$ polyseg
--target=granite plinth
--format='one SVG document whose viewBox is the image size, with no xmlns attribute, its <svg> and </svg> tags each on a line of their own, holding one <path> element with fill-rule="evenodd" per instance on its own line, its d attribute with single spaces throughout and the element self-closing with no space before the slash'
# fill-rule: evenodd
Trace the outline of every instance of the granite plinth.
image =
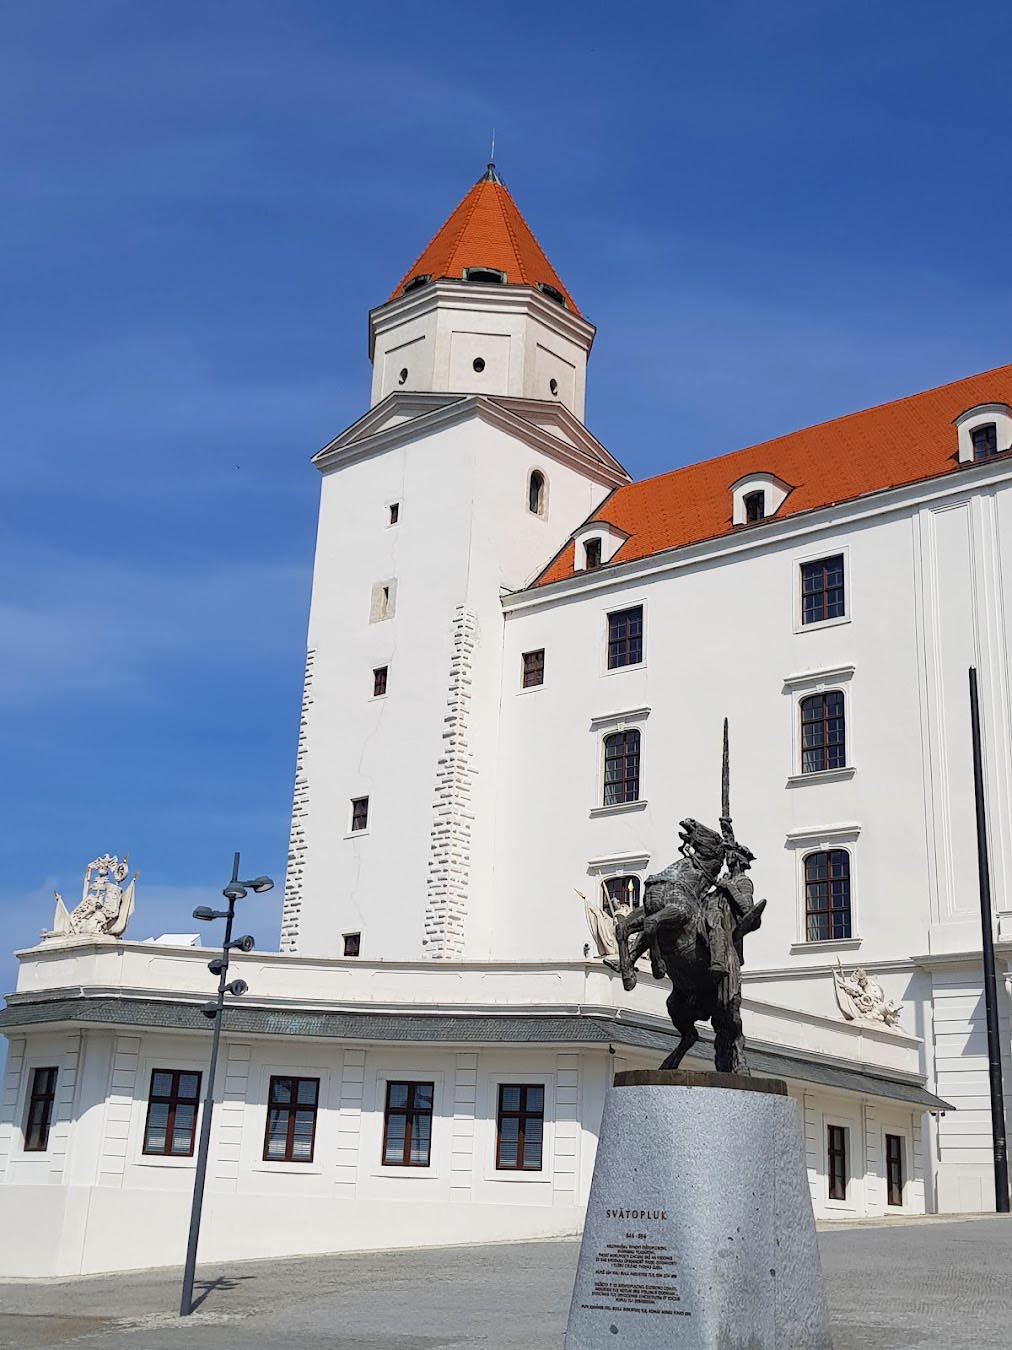
<svg viewBox="0 0 1012 1350">
<path fill-rule="evenodd" d="M 607 1096 L 564 1350 L 821 1350 L 833 1350 L 797 1109 L 779 1080 L 679 1071 L 637 1071 L 618 1075 Z"/>
</svg>

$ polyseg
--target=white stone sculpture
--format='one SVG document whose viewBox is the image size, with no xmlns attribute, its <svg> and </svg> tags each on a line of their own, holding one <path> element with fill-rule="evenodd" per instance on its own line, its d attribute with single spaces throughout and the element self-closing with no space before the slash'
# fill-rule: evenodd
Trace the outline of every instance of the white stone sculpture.
<svg viewBox="0 0 1012 1350">
<path fill-rule="evenodd" d="M 615 923 L 618 918 L 631 912 L 633 907 L 630 899 L 628 903 L 615 902 L 609 895 L 602 896 L 602 905 L 593 905 L 583 892 L 577 890 L 577 894 L 584 902 L 586 919 L 597 949 L 597 955 L 602 958 L 618 959 L 618 946 L 615 934 Z"/>
<path fill-rule="evenodd" d="M 881 985 L 862 968 L 858 968 L 849 973 L 844 971 L 838 958 L 836 968 L 833 972 L 836 997 L 842 1013 L 847 1020 L 878 1022 L 891 1027 L 898 1026 L 903 1006 L 888 999 Z"/>
<path fill-rule="evenodd" d="M 43 932 L 42 939 L 55 939 L 93 935 L 121 937 L 134 910 L 136 881 L 139 873 L 135 872 L 125 889 L 121 884 L 127 876 L 129 862 L 125 853 L 122 861 L 114 855 L 106 854 L 89 863 L 84 874 L 81 900 L 72 911 L 68 911 L 59 892 L 54 892 L 56 903 L 52 930 Z"/>
</svg>

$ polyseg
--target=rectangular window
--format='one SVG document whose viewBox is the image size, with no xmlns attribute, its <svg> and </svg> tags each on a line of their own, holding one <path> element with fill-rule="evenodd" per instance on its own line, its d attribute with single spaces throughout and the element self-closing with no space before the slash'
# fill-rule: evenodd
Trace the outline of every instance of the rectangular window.
<svg viewBox="0 0 1012 1350">
<path fill-rule="evenodd" d="M 189 1156 L 193 1155 L 201 1076 L 200 1072 L 152 1069 L 143 1145 L 144 1155 Z"/>
<path fill-rule="evenodd" d="M 34 1068 L 26 1113 L 24 1133 L 24 1151 L 47 1151 L 53 1111 L 58 1070 L 55 1066 Z"/>
<path fill-rule="evenodd" d="M 628 609 L 608 614 L 608 668 L 613 669 L 641 663 L 643 659 L 643 610 L 641 605 Z"/>
<path fill-rule="evenodd" d="M 373 697 L 377 697 L 385 695 L 387 691 L 388 667 L 382 666 L 373 670 L 374 681 L 373 682 Z"/>
<path fill-rule="evenodd" d="M 835 690 L 802 698 L 800 705 L 801 717 L 802 773 L 813 773 L 845 767 L 846 759 L 844 696 L 841 691 Z"/>
<path fill-rule="evenodd" d="M 498 1097 L 496 1167 L 500 1170 L 538 1171 L 542 1169 L 544 1118 L 544 1085 L 500 1084 Z"/>
<path fill-rule="evenodd" d="M 889 1206 L 901 1207 L 903 1203 L 904 1177 L 903 1160 L 903 1141 L 901 1136 L 886 1134 L 887 1202 Z"/>
<path fill-rule="evenodd" d="M 849 853 L 844 848 L 810 853 L 804 859 L 806 922 L 806 941 L 848 940 L 852 935 Z"/>
<path fill-rule="evenodd" d="M 264 1161 L 277 1161 L 311 1163 L 313 1159 L 320 1079 L 288 1076 L 271 1076 L 269 1085 L 268 1108 L 263 1157 Z"/>
<path fill-rule="evenodd" d="M 847 1156 L 847 1128 L 830 1124 L 827 1128 L 827 1158 L 828 1164 L 829 1198 L 835 1200 L 846 1200 L 848 1175 Z"/>
<path fill-rule="evenodd" d="M 351 800 L 351 832 L 357 832 L 366 830 L 368 825 L 369 801 L 367 796 Z"/>
<path fill-rule="evenodd" d="M 538 650 L 524 653 L 522 659 L 522 688 L 538 687 L 544 683 L 545 652 L 543 648 Z"/>
<path fill-rule="evenodd" d="M 599 537 L 585 542 L 584 546 L 585 560 L 585 570 L 595 570 L 602 565 L 602 545 Z"/>
<path fill-rule="evenodd" d="M 991 423 L 974 428 L 971 432 L 971 439 L 973 450 L 973 457 L 975 461 L 985 460 L 996 456 L 998 452 L 997 445 L 997 427 L 995 423 Z"/>
<path fill-rule="evenodd" d="M 382 1160 L 384 1166 L 428 1167 L 430 1163 L 434 1086 L 432 1082 L 387 1082 Z"/>
<path fill-rule="evenodd" d="M 765 491 L 760 490 L 745 495 L 744 499 L 745 517 L 746 523 L 755 523 L 761 521 L 765 518 Z"/>
<path fill-rule="evenodd" d="M 603 805 L 607 806 L 640 800 L 640 750 L 641 738 L 639 730 L 631 729 L 606 736 L 604 743 L 605 752 Z"/>
<path fill-rule="evenodd" d="M 359 957 L 361 949 L 361 935 L 359 932 L 343 934 L 343 955 L 346 957 Z"/>
<path fill-rule="evenodd" d="M 395 502 L 390 504 L 389 505 L 389 525 L 397 525 L 399 518 L 399 502 Z"/>
<path fill-rule="evenodd" d="M 375 583 L 371 589 L 370 604 L 370 623 L 380 622 L 393 617 L 396 606 L 396 596 L 397 584 L 395 579 L 388 581 Z"/>
<path fill-rule="evenodd" d="M 840 554 L 827 558 L 801 564 L 801 620 L 803 625 L 813 624 L 845 616 L 844 571 L 844 556 Z"/>
</svg>

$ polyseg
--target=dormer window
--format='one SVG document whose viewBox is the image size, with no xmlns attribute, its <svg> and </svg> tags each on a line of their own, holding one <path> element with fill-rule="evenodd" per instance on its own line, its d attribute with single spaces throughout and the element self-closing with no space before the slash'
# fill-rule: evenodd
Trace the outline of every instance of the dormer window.
<svg viewBox="0 0 1012 1350">
<path fill-rule="evenodd" d="M 587 540 L 584 544 L 584 558 L 585 570 L 593 570 L 599 568 L 602 564 L 602 542 L 599 537 Z"/>
<path fill-rule="evenodd" d="M 958 462 L 965 465 L 985 462 L 1012 450 L 1012 407 L 1003 403 L 978 404 L 955 419 L 957 435 Z"/>
<path fill-rule="evenodd" d="M 546 511 L 546 481 L 544 475 L 539 470 L 533 470 L 530 475 L 528 489 L 528 508 L 531 513 L 538 516 L 544 516 Z"/>
<path fill-rule="evenodd" d="M 410 279 L 402 288 L 402 294 L 407 294 L 420 288 L 428 283 L 431 279 L 431 274 L 421 274 Z"/>
<path fill-rule="evenodd" d="M 994 422 L 983 424 L 972 429 L 971 434 L 971 441 L 974 461 L 982 461 L 996 456 L 998 452 L 997 443 L 997 427 Z"/>
<path fill-rule="evenodd" d="M 537 287 L 544 295 L 558 304 L 564 307 L 566 303 L 565 298 L 561 291 L 555 287 L 543 282 L 538 282 Z"/>
<path fill-rule="evenodd" d="M 502 285 L 506 284 L 507 276 L 505 272 L 498 269 L 477 266 L 464 268 L 463 273 L 463 279 L 467 282 L 485 284 Z"/>
<path fill-rule="evenodd" d="M 731 521 L 734 526 L 756 523 L 773 517 L 788 496 L 791 486 L 771 472 L 755 471 L 740 478 L 731 485 Z"/>
</svg>

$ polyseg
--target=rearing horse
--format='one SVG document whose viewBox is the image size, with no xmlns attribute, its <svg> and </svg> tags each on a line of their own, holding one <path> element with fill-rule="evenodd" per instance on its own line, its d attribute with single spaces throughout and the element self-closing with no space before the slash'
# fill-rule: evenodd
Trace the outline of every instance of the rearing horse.
<svg viewBox="0 0 1012 1350">
<path fill-rule="evenodd" d="M 679 823 L 681 858 L 646 881 L 643 904 L 615 922 L 621 976 L 626 990 L 636 987 L 635 962 L 649 949 L 655 978 L 668 974 L 673 988 L 666 1002 L 669 1016 L 682 1038 L 660 1067 L 674 1070 L 699 1038 L 695 1023 L 706 1019 L 713 1025 L 715 1067 L 720 1072 L 747 1073 L 740 1010 L 740 930 L 724 892 L 747 867 L 751 855 L 727 838 L 689 818 Z M 750 927 L 758 926 L 761 906 L 755 906 Z M 730 873 L 719 876 L 726 862 Z M 630 944 L 630 934 L 639 934 Z"/>
</svg>

